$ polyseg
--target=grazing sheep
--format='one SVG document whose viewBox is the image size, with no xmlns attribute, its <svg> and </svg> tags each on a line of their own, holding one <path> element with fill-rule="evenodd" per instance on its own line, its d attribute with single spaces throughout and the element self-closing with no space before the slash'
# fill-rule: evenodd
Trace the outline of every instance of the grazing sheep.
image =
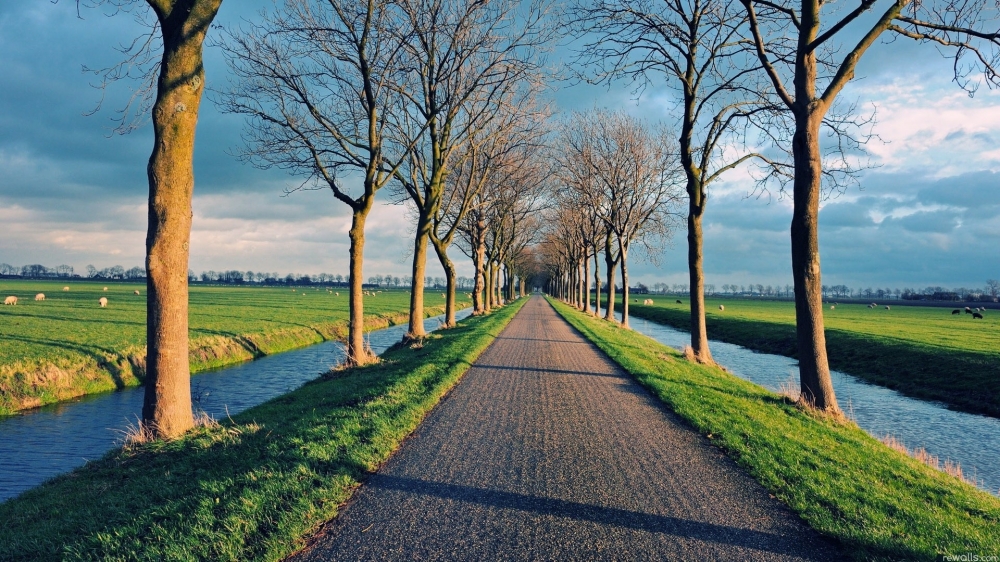
<svg viewBox="0 0 1000 562">
<path fill-rule="evenodd" d="M 36 295 L 34 300 L 37 301 L 44 301 L 45 299 L 45 295 L 42 293 L 40 293 Z"/>
<path fill-rule="evenodd" d="M 972 311 L 970 307 L 965 307 L 964 311 L 968 314 L 972 314 Z"/>
<path fill-rule="evenodd" d="M 18 299 L 16 296 L 7 296 L 4 302 L 4 305 L 11 305 L 16 306 Z"/>
<path fill-rule="evenodd" d="M 335 292 L 335 294 L 334 292 L 335 296 L 339 296 L 339 292 Z"/>
<path fill-rule="evenodd" d="M 101 297 L 98 302 L 101 308 L 105 308 L 106 307 L 108 303 L 108 299 L 105 297 Z"/>
<path fill-rule="evenodd" d="M 645 299 L 643 302 L 644 305 L 653 305 L 654 303 L 652 299 Z"/>
<path fill-rule="evenodd" d="M 108 287 L 103 287 L 103 289 L 102 290 L 106 292 L 107 290 L 108 292 Z"/>
<path fill-rule="evenodd" d="M 835 305 L 831 305 L 830 308 L 830 310 L 834 310 L 835 309 Z"/>
<path fill-rule="evenodd" d="M 134 295 L 138 296 L 140 295 L 140 291 L 138 290 L 134 290 Z"/>
<path fill-rule="evenodd" d="M 890 310 L 890 306 L 888 305 L 886 305 L 885 308 L 886 310 Z"/>
<path fill-rule="evenodd" d="M 676 300 L 676 304 L 683 304 L 681 300 L 677 299 L 679 300 Z"/>
<path fill-rule="evenodd" d="M 446 294 L 444 293 L 442 293 L 441 296 L 442 298 L 446 298 Z"/>
<path fill-rule="evenodd" d="M 70 289 L 70 287 L 68 286 L 64 286 L 62 290 L 65 291 L 69 291 Z"/>
<path fill-rule="evenodd" d="M 638 299 L 634 299 L 633 301 L 634 303 L 638 303 L 639 302 Z"/>
<path fill-rule="evenodd" d="M 961 314 L 961 310 L 959 309 L 954 309 L 951 314 L 953 315 L 957 314 Z"/>
<path fill-rule="evenodd" d="M 720 311 L 724 311 L 725 309 L 724 305 L 719 305 L 719 309 Z"/>
<path fill-rule="evenodd" d="M 972 314 L 974 320 L 975 319 L 982 319 L 984 318 L 982 314 L 978 312 L 976 312 Z"/>
</svg>

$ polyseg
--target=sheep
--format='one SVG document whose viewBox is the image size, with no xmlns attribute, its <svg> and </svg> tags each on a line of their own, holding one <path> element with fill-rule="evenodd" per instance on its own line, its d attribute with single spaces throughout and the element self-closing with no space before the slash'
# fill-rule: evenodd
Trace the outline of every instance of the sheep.
<svg viewBox="0 0 1000 562">
<path fill-rule="evenodd" d="M 446 294 L 444 293 L 442 293 L 441 296 L 442 298 L 446 298 Z"/>
<path fill-rule="evenodd" d="M 644 305 L 653 305 L 654 303 L 652 299 L 645 299 L 643 302 Z"/>
<path fill-rule="evenodd" d="M 102 290 L 106 292 L 107 290 L 108 292 L 108 287 L 103 287 L 103 289 Z"/>
<path fill-rule="evenodd" d="M 724 311 L 725 309 L 724 305 L 719 305 L 719 309 L 720 311 Z"/>
<path fill-rule="evenodd" d="M 39 293 L 35 296 L 34 300 L 37 301 L 43 301 L 45 300 L 45 296 L 43 293 Z"/>
<path fill-rule="evenodd" d="M 138 296 L 140 295 L 140 291 L 138 290 L 134 290 L 134 295 Z"/>
<path fill-rule="evenodd" d="M 890 306 L 888 305 L 886 305 L 885 308 L 886 310 L 890 310 Z"/>
<path fill-rule="evenodd" d="M 972 312 L 971 308 L 967 306 L 964 310 L 966 314 L 972 314 Z"/>
<path fill-rule="evenodd" d="M 676 304 L 683 304 L 681 300 L 677 299 L 679 300 L 676 300 Z"/>
<path fill-rule="evenodd" d="M 4 305 L 9 305 L 16 306 L 18 299 L 16 296 L 7 296 L 4 302 Z"/>
<path fill-rule="evenodd" d="M 982 314 L 978 312 L 976 312 L 972 314 L 974 320 L 975 319 L 982 319 L 984 318 Z"/>
<path fill-rule="evenodd" d="M 335 296 L 339 296 L 339 292 L 335 292 L 334 294 Z"/>
<path fill-rule="evenodd" d="M 961 314 L 961 310 L 959 309 L 954 309 L 951 314 L 953 315 L 957 314 Z"/>
<path fill-rule="evenodd" d="M 835 309 L 835 305 L 831 305 L 830 308 L 830 310 L 834 310 Z"/>
<path fill-rule="evenodd" d="M 106 307 L 108 303 L 108 299 L 105 297 L 101 297 L 98 302 L 101 308 L 106 308 Z"/>
<path fill-rule="evenodd" d="M 64 286 L 62 290 L 65 291 L 69 291 L 70 289 L 70 287 L 68 286 Z"/>
</svg>

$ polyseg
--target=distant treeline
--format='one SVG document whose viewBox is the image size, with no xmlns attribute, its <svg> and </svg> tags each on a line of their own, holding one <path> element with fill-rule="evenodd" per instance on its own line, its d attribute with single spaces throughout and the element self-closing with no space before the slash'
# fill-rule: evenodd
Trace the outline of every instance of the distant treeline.
<svg viewBox="0 0 1000 562">
<path fill-rule="evenodd" d="M 188 276 L 190 282 L 195 283 L 246 285 L 321 285 L 347 287 L 349 276 L 329 273 L 309 274 L 290 273 L 285 275 L 275 272 L 260 272 L 235 270 L 219 271 L 209 270 L 197 275 L 189 269 Z M 144 281 L 146 276 L 145 268 L 138 266 L 127 269 L 120 265 L 99 269 L 92 265 L 86 266 L 86 273 L 82 275 L 74 272 L 73 266 L 63 265 L 51 268 L 38 264 L 27 265 L 19 267 L 0 262 L 0 277 L 9 278 L 40 279 L 88 279 L 110 281 Z M 365 287 L 398 288 L 411 288 L 413 279 L 408 276 L 375 275 L 368 277 Z M 442 277 L 425 277 L 425 287 L 437 290 L 445 287 L 447 281 Z M 465 277 L 456 277 L 457 288 L 461 290 L 471 290 L 474 285 L 474 279 Z"/>
<path fill-rule="evenodd" d="M 938 286 L 927 287 L 923 289 L 897 288 L 850 287 L 843 285 L 822 286 L 823 298 L 864 299 L 889 299 L 939 301 L 986 302 L 998 302 L 1000 295 L 1000 281 L 994 279 L 986 280 L 985 288 L 961 288 L 949 289 Z M 794 289 L 792 285 L 736 284 L 722 284 L 719 292 L 715 284 L 705 284 L 705 294 L 716 296 L 722 295 L 751 297 L 792 298 Z M 689 294 L 689 285 L 682 284 L 655 283 L 649 286 L 640 283 L 634 287 L 630 287 L 630 293 L 639 294 L 668 294 L 685 295 Z"/>
</svg>

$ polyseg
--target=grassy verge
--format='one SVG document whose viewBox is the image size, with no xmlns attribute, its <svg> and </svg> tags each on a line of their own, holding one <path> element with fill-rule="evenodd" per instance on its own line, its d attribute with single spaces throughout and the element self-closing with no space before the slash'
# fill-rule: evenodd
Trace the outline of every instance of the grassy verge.
<svg viewBox="0 0 1000 562">
<path fill-rule="evenodd" d="M 768 489 L 817 530 L 840 541 L 846 551 L 859 560 L 933 560 L 944 554 L 1000 554 L 1000 499 L 990 495 L 889 448 L 854 425 L 815 417 L 793 405 L 789 400 L 718 369 L 687 362 L 674 350 L 642 335 L 587 316 L 559 302 L 552 301 L 558 312 L 661 400 L 722 449 Z"/>
<path fill-rule="evenodd" d="M 40 281 L 5 281 L 0 282 L 0 294 L 16 294 L 21 299 L 17 306 L 0 308 L 0 416 L 84 395 L 140 385 L 144 376 L 145 340 L 145 297 L 133 295 L 146 289 L 142 284 L 112 284 L 105 292 L 103 284 L 82 282 L 70 283 L 70 291 L 62 291 L 62 284 Z M 217 287 L 192 286 L 190 296 L 190 361 L 193 374 L 347 336 L 347 296 L 321 288 Z M 409 291 L 387 291 L 366 298 L 366 330 L 376 330 L 407 320 Z M 444 313 L 444 303 L 424 309 L 428 316 Z M 108 308 L 102 309 L 95 304 L 100 296 L 109 298 Z M 44 291 L 47 300 L 36 302 L 30 295 Z"/>
<path fill-rule="evenodd" d="M 865 305 L 839 305 L 833 310 L 825 312 L 827 346 L 831 367 L 879 385 L 894 389 L 914 398 L 940 401 L 957 410 L 1000 417 L 1000 357 L 996 345 L 997 332 L 992 324 L 975 323 L 966 315 L 952 316 L 949 309 L 917 307 L 898 307 L 888 314 L 883 310 L 870 311 Z M 727 304 L 725 314 L 712 309 L 706 316 L 709 337 L 758 351 L 796 357 L 797 349 L 793 311 L 791 316 L 775 314 L 774 307 L 791 308 L 792 304 L 734 301 L 719 301 Z M 686 330 L 690 329 L 690 312 L 684 305 L 660 304 L 649 306 L 631 304 L 630 315 Z M 950 341 L 957 333 L 960 341 Z M 861 314 L 869 317 L 859 321 Z"/>
<path fill-rule="evenodd" d="M 199 429 L 179 441 L 149 443 L 131 450 L 119 450 L 0 505 L 0 560 L 189 560 L 279 560 L 303 545 L 304 538 L 333 516 L 365 477 L 383 463 L 504 327 L 523 304 L 524 298 L 487 316 L 468 319 L 455 328 L 432 333 L 421 349 L 399 348 L 385 352 L 381 364 L 331 373 L 290 393 L 249 410 L 217 426 Z"/>
</svg>

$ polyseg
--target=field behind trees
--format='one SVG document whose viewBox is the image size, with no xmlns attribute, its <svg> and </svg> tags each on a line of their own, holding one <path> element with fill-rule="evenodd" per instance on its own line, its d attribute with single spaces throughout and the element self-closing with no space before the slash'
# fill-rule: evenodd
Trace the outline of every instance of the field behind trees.
<svg viewBox="0 0 1000 562">
<path fill-rule="evenodd" d="M 18 296 L 18 305 L 0 307 L 0 415 L 77 396 L 140 384 L 144 373 L 146 317 L 146 284 L 3 280 L 0 284 L 0 294 Z M 342 339 L 347 333 L 348 303 L 346 289 L 327 291 L 326 287 L 232 287 L 190 286 L 190 358 L 192 372 L 199 372 L 332 339 Z M 365 298 L 365 329 L 378 329 L 407 320 L 409 291 L 385 291 Z M 444 301 L 437 293 L 428 293 L 428 316 L 443 313 Z M 33 301 L 37 292 L 46 294 L 46 301 Z M 108 299 L 107 308 L 100 308 L 98 301 L 102 296 Z M 462 308 L 469 301 L 459 294 Z"/>
<path fill-rule="evenodd" d="M 973 319 L 969 313 L 952 314 L 952 308 L 890 305 L 887 311 L 884 303 L 873 310 L 862 304 L 841 304 L 832 309 L 828 303 L 824 309 L 827 343 L 832 367 L 917 398 L 939 400 L 957 409 L 1000 417 L 1000 310 L 985 310 L 983 319 Z M 795 357 L 797 352 L 794 303 L 785 301 L 708 298 L 707 303 L 707 322 L 710 338 L 733 343 L 759 351 Z M 687 330 L 690 324 L 690 315 L 686 297 L 677 305 L 675 296 L 651 296 L 655 305 L 642 305 L 643 297 L 630 308 L 633 315 Z"/>
</svg>

